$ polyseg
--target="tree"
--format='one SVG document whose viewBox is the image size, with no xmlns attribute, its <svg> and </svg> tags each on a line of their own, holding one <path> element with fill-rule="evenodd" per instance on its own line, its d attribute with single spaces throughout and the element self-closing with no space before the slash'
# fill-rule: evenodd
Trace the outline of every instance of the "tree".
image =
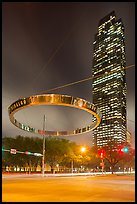
<svg viewBox="0 0 137 204">
<path fill-rule="evenodd" d="M 130 150 L 131 148 L 132 147 L 128 144 L 130 143 L 124 142 L 120 144 L 116 142 L 118 141 L 112 140 L 114 141 L 111 141 L 105 146 L 103 148 L 105 152 L 105 158 L 109 163 L 111 165 L 111 169 L 112 173 L 113 174 L 115 167 L 119 162 L 123 160 L 123 161 L 130 157 L 131 156 L 130 152 L 126 151 L 128 152 L 124 152 L 124 149 L 125 147 Z"/>
<path fill-rule="evenodd" d="M 78 145 L 74 142 L 69 142 L 69 144 L 67 152 L 64 156 L 61 162 L 60 161 L 60 165 L 66 169 L 67 168 L 70 173 L 70 168 L 72 173 L 73 171 L 73 167 L 77 159 L 77 147 Z"/>
<path fill-rule="evenodd" d="M 18 151 L 25 152 L 27 151 L 32 152 L 36 153 L 35 152 L 41 153 L 42 151 L 42 139 L 37 138 L 33 138 L 25 137 L 19 135 L 14 138 L 6 137 L 2 139 L 3 148 L 9 150 L 13 148 L 17 150 Z M 21 167 L 23 166 L 25 167 L 27 162 L 28 166 L 34 166 L 36 167 L 40 159 L 42 158 L 31 155 L 27 155 L 22 153 L 23 154 L 18 153 L 14 155 L 9 153 L 10 152 L 4 152 L 2 156 L 3 166 L 16 166 L 17 168 L 17 165 Z"/>
<path fill-rule="evenodd" d="M 45 157 L 46 161 L 51 167 L 52 174 L 53 172 L 54 174 L 55 166 L 63 161 L 63 160 L 65 156 L 70 154 L 70 144 L 69 140 L 63 139 L 57 139 L 59 138 L 48 136 L 50 137 L 46 138 L 45 153 Z"/>
<path fill-rule="evenodd" d="M 98 148 L 95 144 L 94 146 L 92 146 L 90 151 L 91 157 L 91 166 L 94 170 L 95 168 L 96 170 L 97 166 L 100 166 L 100 156 L 98 154 Z"/>
</svg>

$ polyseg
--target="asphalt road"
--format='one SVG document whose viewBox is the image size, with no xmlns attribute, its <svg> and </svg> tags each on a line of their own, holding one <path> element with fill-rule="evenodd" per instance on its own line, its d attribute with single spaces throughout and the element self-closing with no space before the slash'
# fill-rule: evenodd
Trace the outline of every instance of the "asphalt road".
<svg viewBox="0 0 137 204">
<path fill-rule="evenodd" d="M 130 176 L 123 175 L 120 176 L 116 175 L 109 175 L 87 176 L 51 177 L 29 177 L 25 176 L 20 177 L 2 178 L 2 202 L 135 202 L 135 175 L 128 175 Z"/>
</svg>

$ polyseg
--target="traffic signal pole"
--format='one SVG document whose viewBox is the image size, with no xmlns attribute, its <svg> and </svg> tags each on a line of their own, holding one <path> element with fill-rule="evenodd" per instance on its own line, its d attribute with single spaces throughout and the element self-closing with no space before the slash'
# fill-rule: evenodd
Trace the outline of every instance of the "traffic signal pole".
<svg viewBox="0 0 137 204">
<path fill-rule="evenodd" d="M 103 175 L 104 167 L 104 162 L 103 153 L 101 153 L 101 163 L 102 169 L 102 173 Z"/>
<path fill-rule="evenodd" d="M 42 164 L 42 175 L 44 178 L 44 174 L 45 172 L 44 173 L 45 169 L 45 136 L 43 133 L 43 151 Z M 45 131 L 45 116 L 44 114 L 43 123 L 43 131 Z"/>
<path fill-rule="evenodd" d="M 104 161 L 105 160 L 101 159 L 102 165 L 102 173 L 103 175 L 104 167 Z"/>
</svg>

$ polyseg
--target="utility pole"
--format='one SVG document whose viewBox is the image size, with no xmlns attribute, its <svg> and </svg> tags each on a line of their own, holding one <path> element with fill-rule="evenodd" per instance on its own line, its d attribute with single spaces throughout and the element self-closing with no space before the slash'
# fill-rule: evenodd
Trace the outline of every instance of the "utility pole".
<svg viewBox="0 0 137 204">
<path fill-rule="evenodd" d="M 45 127 L 45 116 L 44 114 L 43 125 L 43 151 L 42 164 L 42 174 L 44 178 L 45 164 L 45 133 L 44 135 Z"/>
<path fill-rule="evenodd" d="M 71 172 L 73 175 L 73 159 L 72 157 L 71 164 Z"/>
</svg>

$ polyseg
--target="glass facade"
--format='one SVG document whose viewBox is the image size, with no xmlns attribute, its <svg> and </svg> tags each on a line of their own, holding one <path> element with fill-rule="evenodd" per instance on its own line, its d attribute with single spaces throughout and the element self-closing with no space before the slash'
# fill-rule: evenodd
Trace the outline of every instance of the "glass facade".
<svg viewBox="0 0 137 204">
<path fill-rule="evenodd" d="M 125 47 L 125 42 L 124 27 L 121 19 L 117 19 L 114 11 L 109 14 L 99 21 L 98 30 L 97 34 L 95 34 L 95 39 L 93 43 L 93 48 L 94 50 L 92 72 L 93 80 L 92 85 L 93 99 L 93 103 L 99 108 L 102 115 L 102 120 L 100 124 L 93 132 L 93 145 L 97 145 L 98 147 L 102 147 L 109 142 L 114 140 L 120 143 L 126 141 L 126 97 L 126 73 L 125 66 L 126 68 Z"/>
</svg>

